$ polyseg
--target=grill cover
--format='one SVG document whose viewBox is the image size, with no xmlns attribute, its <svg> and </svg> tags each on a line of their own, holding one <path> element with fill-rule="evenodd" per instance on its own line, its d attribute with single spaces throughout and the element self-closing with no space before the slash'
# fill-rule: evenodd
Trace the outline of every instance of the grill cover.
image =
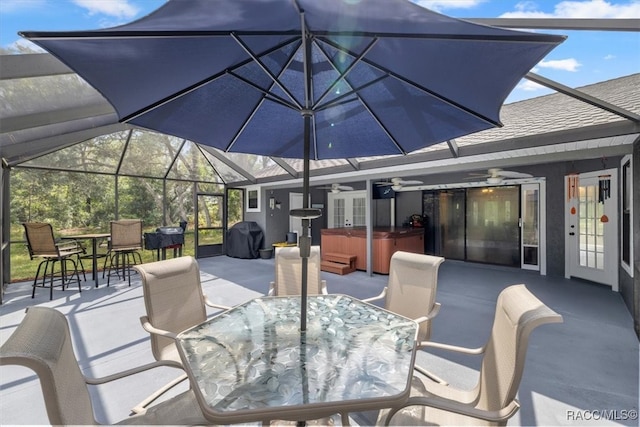
<svg viewBox="0 0 640 427">
<path fill-rule="evenodd" d="M 264 238 L 263 232 L 259 225 L 255 222 L 250 221 L 246 221 L 235 224 L 227 232 L 226 239 L 227 255 L 231 257 L 247 259 L 259 258 L 259 250 L 262 246 Z"/>
<path fill-rule="evenodd" d="M 177 227 L 170 226 L 166 227 L 158 227 L 156 230 L 157 233 L 168 235 L 183 234 L 184 234 L 184 229 L 181 227 Z"/>
<path fill-rule="evenodd" d="M 151 250 L 164 248 L 176 245 L 184 245 L 184 230 L 180 227 L 158 227 L 155 233 L 144 233 L 144 237 L 145 249 Z"/>
</svg>

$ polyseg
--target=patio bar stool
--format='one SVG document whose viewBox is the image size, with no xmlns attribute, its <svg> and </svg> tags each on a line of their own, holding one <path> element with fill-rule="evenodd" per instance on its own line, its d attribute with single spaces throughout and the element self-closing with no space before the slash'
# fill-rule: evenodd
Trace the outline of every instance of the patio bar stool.
<svg viewBox="0 0 640 427">
<path fill-rule="evenodd" d="M 105 269 L 107 276 L 107 286 L 109 286 L 111 276 L 115 274 L 118 278 L 127 279 L 130 287 L 131 283 L 131 276 L 132 266 L 142 263 L 142 259 L 139 251 L 142 250 L 142 221 L 139 219 L 128 219 L 126 220 L 118 220 L 110 222 L 111 236 L 109 251 L 107 255 L 108 264 Z"/>
<path fill-rule="evenodd" d="M 36 287 L 47 287 L 47 280 L 50 291 L 50 301 L 53 297 L 53 289 L 56 285 L 63 290 L 72 281 L 75 275 L 78 285 L 78 289 L 81 293 L 81 287 L 79 274 L 77 265 L 73 258 L 79 256 L 83 251 L 78 245 L 77 241 L 71 239 L 67 239 L 56 242 L 51 224 L 47 223 L 29 222 L 31 223 L 23 223 L 29 252 L 31 260 L 38 258 L 41 261 L 37 269 L 33 284 L 32 295 L 34 299 Z M 38 286 L 38 280 L 40 276 L 40 272 L 43 267 L 41 283 Z M 60 270 L 56 273 L 56 264 L 60 265 Z"/>
</svg>

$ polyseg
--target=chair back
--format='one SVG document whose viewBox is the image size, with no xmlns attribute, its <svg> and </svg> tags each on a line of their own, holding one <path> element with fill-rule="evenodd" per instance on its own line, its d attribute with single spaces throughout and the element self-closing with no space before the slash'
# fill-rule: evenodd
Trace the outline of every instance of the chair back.
<svg viewBox="0 0 640 427">
<path fill-rule="evenodd" d="M 111 232 L 110 239 L 110 246 L 112 250 L 142 249 L 143 234 L 142 233 L 142 221 L 139 219 L 127 219 L 123 220 L 110 221 L 110 228 Z"/>
<path fill-rule="evenodd" d="M 52 425 L 96 425 L 88 389 L 74 353 L 68 323 L 64 315 L 55 309 L 44 307 L 31 307 L 18 327 L 0 349 L 0 365 L 20 365 L 33 370 L 39 378 L 49 420 Z"/>
<path fill-rule="evenodd" d="M 476 407 L 485 410 L 498 410 L 506 406 L 515 399 L 523 373 L 529 337 L 530 333 L 538 326 L 548 323 L 562 323 L 562 317 L 545 305 L 522 284 L 509 286 L 499 294 L 496 305 L 495 315 L 490 337 L 487 343 L 481 366 L 479 382 L 477 386 L 478 396 Z"/>
<path fill-rule="evenodd" d="M 385 300 L 385 308 L 391 311 L 412 319 L 427 315 L 433 309 L 435 302 L 439 267 L 445 258 L 401 251 L 396 251 L 391 258 L 387 289 L 387 294 Z M 431 334 L 431 321 L 421 322 L 418 337 L 419 341 L 425 341 L 429 339 Z"/>
<path fill-rule="evenodd" d="M 52 226 L 48 223 L 30 222 L 32 223 L 23 223 L 29 251 L 31 259 L 40 256 L 57 256 L 57 251 Z"/>
<path fill-rule="evenodd" d="M 172 332 L 176 334 L 205 321 L 207 317 L 204 298 L 201 283 L 199 267 L 196 260 L 190 256 L 186 256 L 133 266 L 140 274 L 146 311 L 150 324 L 156 328 Z M 151 334 L 151 340 L 152 352 L 156 360 L 163 360 L 162 353 L 175 349 L 175 343 L 173 339 L 155 334 Z"/>
<path fill-rule="evenodd" d="M 275 253 L 275 280 L 274 295 L 280 296 L 297 295 L 301 295 L 302 277 L 302 260 L 300 253 L 299 247 L 277 247 Z M 322 293 L 321 267 L 320 246 L 311 246 L 310 255 L 307 262 L 307 291 L 309 295 L 318 295 Z"/>
</svg>

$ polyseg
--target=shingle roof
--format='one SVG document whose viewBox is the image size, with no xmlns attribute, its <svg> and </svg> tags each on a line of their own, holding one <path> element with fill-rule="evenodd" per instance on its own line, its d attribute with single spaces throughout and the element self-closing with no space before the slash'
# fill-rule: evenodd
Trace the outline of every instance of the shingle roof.
<svg viewBox="0 0 640 427">
<path fill-rule="evenodd" d="M 556 93 L 505 105 L 501 111 L 501 117 L 504 127 L 491 129 L 469 135 L 456 139 L 456 143 L 461 147 L 515 138 L 538 135 L 547 133 L 610 123 L 626 119 L 561 93 Z M 582 87 L 577 90 L 640 115 L 640 73 L 631 75 L 618 78 Z M 419 151 L 424 152 L 442 149 L 447 144 L 438 144 Z"/>
</svg>

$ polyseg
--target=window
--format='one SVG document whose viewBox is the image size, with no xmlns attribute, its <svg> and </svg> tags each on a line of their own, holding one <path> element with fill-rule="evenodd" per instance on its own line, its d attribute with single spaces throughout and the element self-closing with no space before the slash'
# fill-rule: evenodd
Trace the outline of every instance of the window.
<svg viewBox="0 0 640 427">
<path fill-rule="evenodd" d="M 632 213 L 633 201 L 633 173 L 631 156 L 627 155 L 622 159 L 621 166 L 621 180 L 622 184 L 621 195 L 621 240 L 621 262 L 622 266 L 632 278 L 633 276 L 633 269 L 632 265 L 633 255 L 633 217 Z"/>
<path fill-rule="evenodd" d="M 260 187 L 251 187 L 246 189 L 246 212 L 260 212 L 261 208 L 260 203 Z"/>
</svg>

